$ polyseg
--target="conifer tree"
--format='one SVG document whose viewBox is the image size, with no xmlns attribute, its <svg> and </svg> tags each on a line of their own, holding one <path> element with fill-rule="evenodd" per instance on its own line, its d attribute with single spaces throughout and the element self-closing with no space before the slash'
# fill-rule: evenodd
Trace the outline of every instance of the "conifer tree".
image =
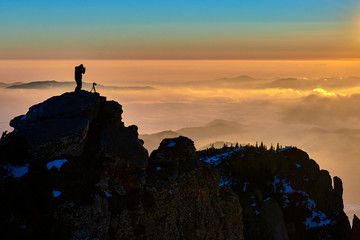
<svg viewBox="0 0 360 240">
<path fill-rule="evenodd" d="M 276 151 L 279 151 L 280 150 L 280 146 L 278 142 L 276 148 Z"/>
<path fill-rule="evenodd" d="M 274 145 L 273 147 L 272 143 L 269 150 L 273 152 L 274 150 L 275 152 Z"/>
</svg>

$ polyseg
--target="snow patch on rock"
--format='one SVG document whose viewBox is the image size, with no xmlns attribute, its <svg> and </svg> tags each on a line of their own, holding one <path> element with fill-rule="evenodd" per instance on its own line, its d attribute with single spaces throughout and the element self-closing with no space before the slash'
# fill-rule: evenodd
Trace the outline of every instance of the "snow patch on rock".
<svg viewBox="0 0 360 240">
<path fill-rule="evenodd" d="M 306 227 L 306 229 L 309 229 L 317 227 L 322 227 L 331 224 L 332 222 L 331 220 L 327 218 L 327 217 L 323 212 L 319 211 L 320 212 L 312 211 L 312 215 L 309 219 L 308 217 L 304 223 Z"/>
<path fill-rule="evenodd" d="M 174 147 L 176 144 L 176 142 L 172 141 L 170 141 L 167 146 L 168 147 Z"/>
<path fill-rule="evenodd" d="M 219 154 L 216 155 L 211 157 L 206 157 L 200 158 L 200 161 L 204 161 L 204 162 L 208 163 L 213 166 L 216 166 L 220 164 L 222 160 L 233 155 L 235 153 L 239 151 L 241 151 L 245 149 L 245 147 L 241 147 L 243 148 L 231 149 L 226 152 Z"/>
<path fill-rule="evenodd" d="M 29 164 L 25 164 L 25 166 L 15 166 L 8 164 L 9 165 L 4 165 L 3 168 L 9 172 L 7 175 L 9 177 L 19 178 L 25 175 L 28 171 Z"/>
<path fill-rule="evenodd" d="M 52 191 L 52 195 L 55 199 L 56 198 L 60 196 L 62 192 L 55 190 Z"/>
<path fill-rule="evenodd" d="M 61 168 L 64 163 L 68 162 L 68 160 L 64 159 L 58 159 L 60 160 L 55 160 L 48 163 L 47 164 L 46 166 L 49 170 L 53 168 L 54 167 L 58 169 L 56 170 L 60 171 Z"/>
<path fill-rule="evenodd" d="M 279 150 L 274 153 L 277 153 L 282 152 L 286 150 L 292 149 L 294 147 L 286 147 L 284 148 Z"/>
<path fill-rule="evenodd" d="M 280 179 L 279 176 L 275 176 L 273 183 L 274 191 L 277 191 L 282 194 L 282 196 L 284 203 L 283 207 L 286 208 L 290 202 L 289 198 L 289 194 L 299 194 L 303 195 L 306 199 L 306 200 L 299 202 L 296 203 L 297 206 L 299 206 L 299 203 L 304 206 L 310 211 L 312 212 L 312 216 L 306 219 L 304 223 L 307 229 L 325 226 L 329 224 L 332 224 L 332 220 L 327 217 L 323 212 L 319 211 L 315 211 L 316 204 L 314 200 L 310 199 L 308 194 L 305 192 L 301 190 L 294 190 L 287 179 Z"/>
</svg>

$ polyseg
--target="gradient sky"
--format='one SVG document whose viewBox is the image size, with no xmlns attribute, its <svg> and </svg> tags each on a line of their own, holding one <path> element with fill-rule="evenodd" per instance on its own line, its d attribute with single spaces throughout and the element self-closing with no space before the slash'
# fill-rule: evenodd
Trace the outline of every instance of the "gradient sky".
<svg viewBox="0 0 360 240">
<path fill-rule="evenodd" d="M 68 1 L 32 1 L 18 0 L 10 1 L 0 0 L 0 58 L 5 59 L 156 59 L 329 59 L 358 58 L 360 54 L 360 27 L 357 14 L 360 7 L 356 0 L 262 0 L 252 1 L 248 0 L 206 1 L 154 1 L 150 0 L 124 1 Z"/>
</svg>

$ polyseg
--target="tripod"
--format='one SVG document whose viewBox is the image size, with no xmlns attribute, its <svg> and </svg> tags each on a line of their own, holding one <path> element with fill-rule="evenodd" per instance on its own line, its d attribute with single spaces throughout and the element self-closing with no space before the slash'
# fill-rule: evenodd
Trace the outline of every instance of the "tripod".
<svg viewBox="0 0 360 240">
<path fill-rule="evenodd" d="M 96 88 L 95 90 L 96 83 L 94 82 L 92 86 L 92 88 L 90 92 L 94 91 L 95 94 L 96 92 Z"/>
</svg>

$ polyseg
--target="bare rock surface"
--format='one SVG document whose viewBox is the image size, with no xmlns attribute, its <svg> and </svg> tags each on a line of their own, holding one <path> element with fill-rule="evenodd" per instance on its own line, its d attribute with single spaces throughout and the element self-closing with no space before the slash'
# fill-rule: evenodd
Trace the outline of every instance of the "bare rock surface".
<svg viewBox="0 0 360 240">
<path fill-rule="evenodd" d="M 15 118 L 10 122 L 10 126 L 14 127 L 14 131 L 19 133 L 25 137 L 29 153 L 34 159 L 49 158 L 56 158 L 65 155 L 80 156 L 83 152 L 85 143 L 90 125 L 98 113 L 101 106 L 106 101 L 104 97 L 100 97 L 99 94 L 94 94 L 85 91 L 66 93 L 60 96 L 53 97 L 39 104 L 31 106 L 27 114 Z"/>
<path fill-rule="evenodd" d="M 320 169 L 319 165 L 305 152 L 295 147 L 268 149 L 264 147 L 245 146 L 225 147 L 221 149 L 211 148 L 197 152 L 191 139 L 182 136 L 162 140 L 158 148 L 149 155 L 135 125 L 126 126 L 122 121 L 123 106 L 114 101 L 110 101 L 96 93 L 81 91 L 57 96 L 31 107 L 27 113 L 13 119 L 10 124 L 15 130 L 0 139 L 0 239 L 99 239 L 160 240 L 187 239 L 222 240 L 243 239 L 312 240 L 333 239 L 337 240 L 358 239 L 360 220 L 355 216 L 352 230 L 343 209 L 343 184 L 339 177 L 331 178 L 328 171 Z"/>
<path fill-rule="evenodd" d="M 242 209 L 237 195 L 228 188 L 220 185 L 220 174 L 218 170 L 198 161 L 193 143 L 190 139 L 182 137 L 164 140 L 157 151 L 149 157 L 142 140 L 138 138 L 138 128 L 134 124 L 126 127 L 121 118 L 123 111 L 121 105 L 113 101 L 109 101 L 95 93 L 80 91 L 65 94 L 51 98 L 30 108 L 27 114 L 14 118 L 10 123 L 15 129 L 0 140 L 0 233 L 1 239 L 118 239 L 225 239 L 243 239 Z"/>
<path fill-rule="evenodd" d="M 311 239 L 315 240 L 330 239 L 351 239 L 351 230 L 349 221 L 344 211 L 342 195 L 343 191 L 342 180 L 338 177 L 334 177 L 334 186 L 329 171 L 320 170 L 320 166 L 303 151 L 294 147 L 279 148 L 276 150 L 272 148 L 268 149 L 263 146 L 257 147 L 249 145 L 245 146 L 227 147 L 220 149 L 210 149 L 198 152 L 200 160 L 209 164 L 220 170 L 221 174 L 222 184 L 231 188 L 239 197 L 243 210 L 244 235 L 245 239 Z"/>
<path fill-rule="evenodd" d="M 355 240 L 360 240 L 360 219 L 355 215 L 354 214 L 353 221 L 351 234 L 352 238 L 350 239 Z"/>
</svg>

